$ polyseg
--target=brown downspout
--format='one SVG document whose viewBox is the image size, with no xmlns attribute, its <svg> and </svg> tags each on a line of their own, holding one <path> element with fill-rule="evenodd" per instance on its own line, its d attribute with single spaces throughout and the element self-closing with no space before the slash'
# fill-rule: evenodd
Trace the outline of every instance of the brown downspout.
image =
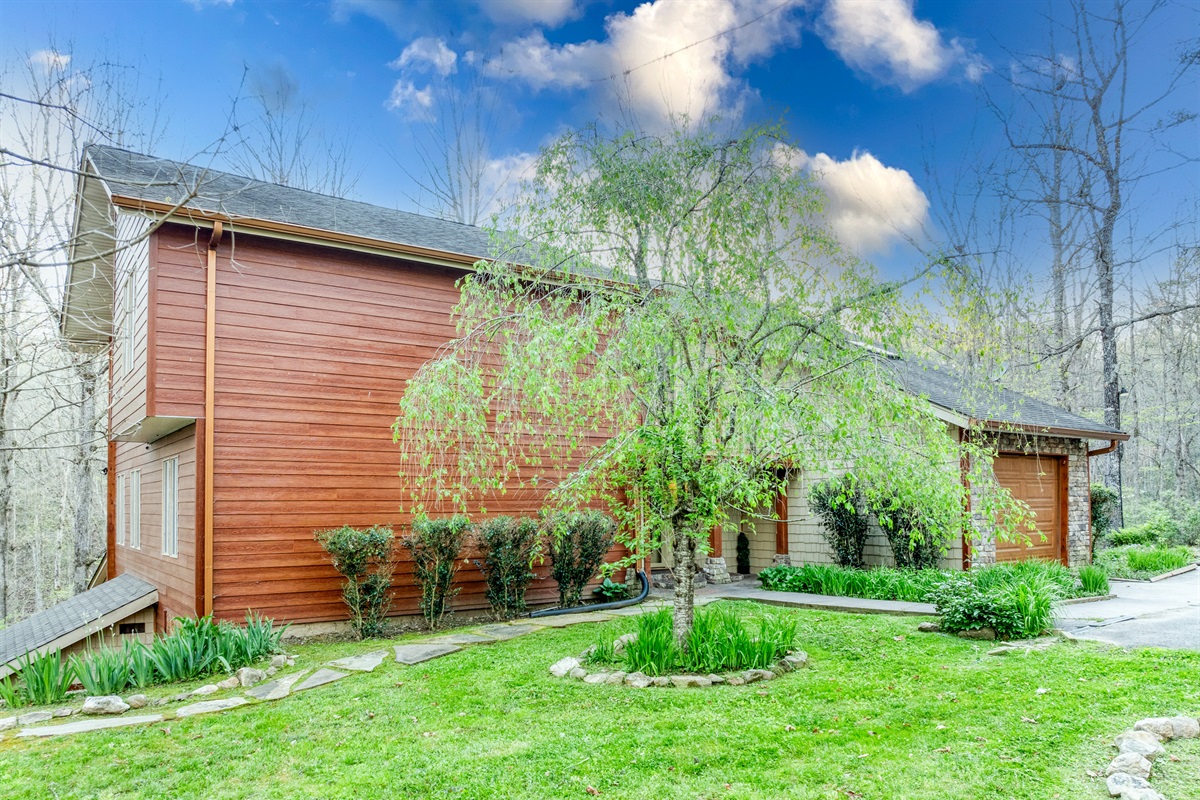
<svg viewBox="0 0 1200 800">
<path fill-rule="evenodd" d="M 213 476 L 215 388 L 214 371 L 215 367 L 216 315 L 217 251 L 223 231 L 222 221 L 215 221 L 208 245 L 207 256 L 206 283 L 204 422 L 203 430 L 204 442 L 204 541 L 203 562 L 204 568 L 203 615 L 213 614 Z"/>
<path fill-rule="evenodd" d="M 1093 450 L 1088 450 L 1087 453 L 1088 458 L 1101 455 L 1107 454 L 1113 451 L 1117 448 L 1119 441 L 1115 439 L 1110 441 L 1110 444 L 1099 449 Z"/>
</svg>

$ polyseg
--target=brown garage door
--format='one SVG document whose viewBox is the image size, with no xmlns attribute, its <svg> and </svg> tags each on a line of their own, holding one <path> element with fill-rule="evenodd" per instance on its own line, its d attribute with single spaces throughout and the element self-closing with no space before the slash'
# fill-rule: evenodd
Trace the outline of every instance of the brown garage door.
<svg viewBox="0 0 1200 800">
<path fill-rule="evenodd" d="M 996 561 L 1008 561 L 1038 558 L 1058 561 L 1062 560 L 1062 540 L 1063 522 L 1061 502 L 1061 460 L 1055 457 L 1015 455 L 1000 455 L 994 462 L 995 475 L 1000 485 L 1009 490 L 1014 497 L 1027 503 L 1035 515 L 1036 530 L 1027 531 L 1031 541 L 1027 545 L 1021 542 L 997 542 Z"/>
</svg>

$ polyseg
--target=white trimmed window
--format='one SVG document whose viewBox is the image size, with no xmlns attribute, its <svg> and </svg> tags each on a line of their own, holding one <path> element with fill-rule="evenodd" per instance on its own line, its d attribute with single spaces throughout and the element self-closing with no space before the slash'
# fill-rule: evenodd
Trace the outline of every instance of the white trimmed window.
<svg viewBox="0 0 1200 800">
<path fill-rule="evenodd" d="M 162 463 L 162 551 L 165 556 L 178 557 L 178 457 L 167 458 Z"/>
<path fill-rule="evenodd" d="M 118 474 L 116 478 L 115 501 L 115 537 L 117 546 L 125 544 L 126 528 L 126 474 Z"/>
<path fill-rule="evenodd" d="M 129 547 L 140 549 L 141 545 L 141 469 L 130 471 L 129 476 L 130 507 L 129 512 L 129 534 L 128 541 Z"/>
<path fill-rule="evenodd" d="M 134 358 L 134 333 L 136 296 L 135 291 L 135 275 L 132 271 L 126 277 L 124 289 L 123 304 L 122 339 L 123 349 L 123 372 L 128 373 L 132 370 Z"/>
</svg>

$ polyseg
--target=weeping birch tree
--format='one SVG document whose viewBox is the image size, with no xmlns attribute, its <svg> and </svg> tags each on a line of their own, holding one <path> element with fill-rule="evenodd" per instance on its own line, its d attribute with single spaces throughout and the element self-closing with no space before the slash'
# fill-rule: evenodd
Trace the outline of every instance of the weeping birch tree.
<svg viewBox="0 0 1200 800">
<path fill-rule="evenodd" d="M 775 130 L 756 129 L 731 139 L 706 128 L 656 136 L 628 134 L 611 137 L 594 128 L 567 135 L 542 152 L 535 172 L 504 222 L 510 233 L 495 233 L 495 254 L 460 281 L 461 300 L 456 310 L 459 336 L 409 381 L 394 430 L 418 511 L 442 502 L 463 510 L 483 508 L 490 497 L 518 486 L 541 489 L 552 504 L 575 506 L 609 500 L 636 558 L 667 544 L 675 556 L 675 636 L 681 641 L 692 625 L 694 559 L 731 509 L 762 515 L 784 487 L 786 470 L 849 468 L 920 496 L 921 514 L 947 537 L 961 534 L 964 523 L 959 447 L 920 401 L 896 389 L 883 352 L 901 347 L 911 328 L 904 307 L 917 289 L 879 282 L 869 267 L 844 254 L 819 222 L 824 197 L 805 175 L 787 168 Z"/>
</svg>

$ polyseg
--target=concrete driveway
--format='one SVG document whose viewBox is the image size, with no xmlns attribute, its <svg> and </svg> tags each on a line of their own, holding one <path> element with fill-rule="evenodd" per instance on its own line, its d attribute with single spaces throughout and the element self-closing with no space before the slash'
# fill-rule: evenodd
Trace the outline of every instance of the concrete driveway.
<svg viewBox="0 0 1200 800">
<path fill-rule="evenodd" d="M 1079 638 L 1101 641 L 1125 647 L 1159 647 L 1200 651 L 1200 568 L 1190 572 L 1154 583 L 1111 581 L 1111 591 L 1118 596 L 1110 600 L 1063 606 L 1057 626 Z"/>
</svg>

